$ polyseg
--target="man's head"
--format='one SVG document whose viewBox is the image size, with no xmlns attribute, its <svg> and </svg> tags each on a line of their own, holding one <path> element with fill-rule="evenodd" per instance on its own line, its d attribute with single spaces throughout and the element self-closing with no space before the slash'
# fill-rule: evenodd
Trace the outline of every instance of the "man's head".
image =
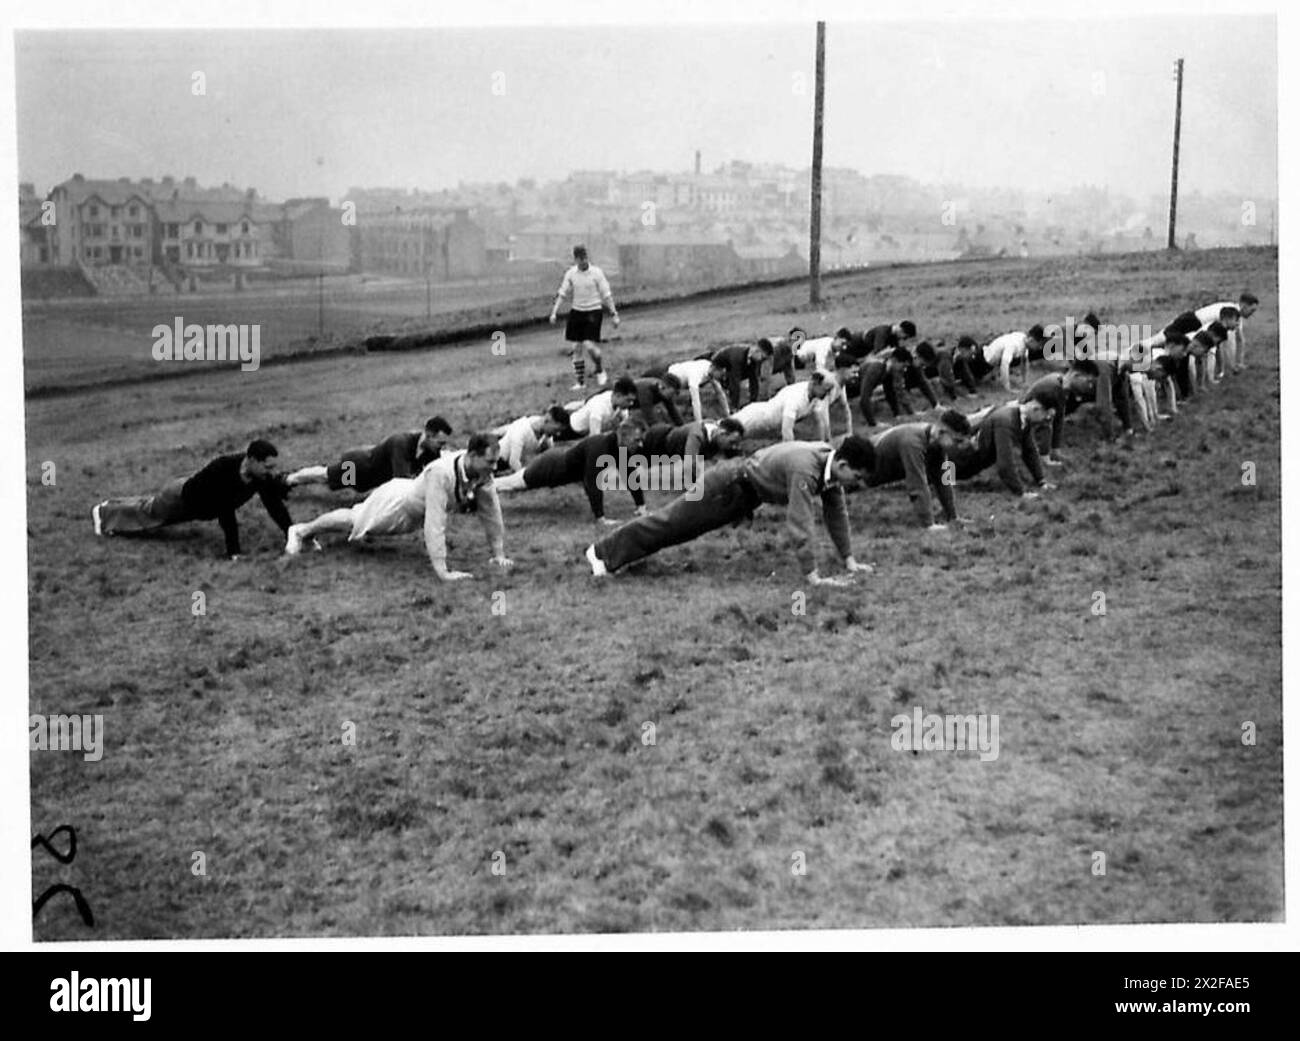
<svg viewBox="0 0 1300 1041">
<path fill-rule="evenodd" d="M 962 335 L 958 340 L 954 351 L 959 355 L 965 357 L 970 355 L 979 350 L 979 343 L 972 337 L 968 335 Z"/>
<path fill-rule="evenodd" d="M 1046 341 L 1046 334 L 1044 328 L 1041 324 L 1035 324 L 1026 331 L 1026 336 L 1027 344 L 1030 348 L 1043 346 Z"/>
<path fill-rule="evenodd" d="M 916 337 L 917 333 L 917 326 L 910 320 L 903 320 L 894 325 L 893 332 L 899 343 L 905 343 Z"/>
<path fill-rule="evenodd" d="M 481 431 L 472 435 L 469 439 L 464 457 L 464 470 L 471 479 L 478 480 L 489 476 L 494 472 L 499 455 L 499 440 L 496 434 L 489 431 Z"/>
<path fill-rule="evenodd" d="M 850 435 L 844 439 L 835 451 L 832 458 L 831 469 L 833 478 L 848 491 L 854 490 L 864 484 L 874 470 L 875 450 L 870 440 L 859 435 Z"/>
<path fill-rule="evenodd" d="M 886 369 L 892 373 L 912 365 L 912 354 L 906 347 L 899 345 L 886 354 Z"/>
<path fill-rule="evenodd" d="M 638 396 L 635 380 L 628 376 L 622 376 L 615 380 L 612 389 L 612 403 L 615 410 L 628 409 L 636 405 Z"/>
<path fill-rule="evenodd" d="M 1189 343 L 1188 350 L 1193 357 L 1199 359 L 1204 358 L 1218 342 L 1208 327 L 1196 333 Z"/>
<path fill-rule="evenodd" d="M 814 399 L 822 399 L 832 392 L 836 386 L 835 380 L 822 370 L 818 370 L 813 372 L 809 382 L 809 398 Z"/>
<path fill-rule="evenodd" d="M 1167 331 L 1165 335 L 1165 349 L 1169 356 L 1180 359 L 1188 353 L 1189 345 L 1189 339 L 1185 334 L 1175 331 Z"/>
<path fill-rule="evenodd" d="M 1096 334 L 1100 328 L 1100 321 L 1098 315 L 1093 312 L 1089 312 L 1076 324 L 1076 328 L 1089 327 Z"/>
<path fill-rule="evenodd" d="M 859 372 L 859 360 L 848 352 L 842 351 L 834 356 L 832 364 L 833 372 L 836 379 L 842 386 L 856 377 Z"/>
<path fill-rule="evenodd" d="M 935 438 L 947 453 L 951 453 L 963 447 L 971 435 L 971 428 L 968 418 L 958 410 L 951 408 L 945 408 L 940 413 L 939 417 L 931 426 L 931 436 Z"/>
<path fill-rule="evenodd" d="M 772 356 L 774 349 L 770 340 L 766 338 L 761 338 L 754 344 L 750 346 L 747 352 L 747 360 L 752 363 L 761 361 Z"/>
<path fill-rule="evenodd" d="M 720 453 L 726 455 L 736 454 L 744 437 L 744 428 L 740 421 L 732 417 L 726 417 L 718 421 L 717 427 L 714 437 L 714 443 Z"/>
<path fill-rule="evenodd" d="M 1249 318 L 1259 306 L 1259 298 L 1250 292 L 1244 292 L 1240 295 L 1239 302 L 1239 310 L 1242 318 Z"/>
<path fill-rule="evenodd" d="M 937 352 L 933 344 L 927 340 L 923 340 L 914 347 L 914 353 L 921 363 L 928 366 L 936 364 L 938 360 Z"/>
<path fill-rule="evenodd" d="M 587 248 L 584 244 L 578 244 L 573 247 L 573 257 L 575 262 L 580 270 L 585 271 L 589 268 L 589 258 Z"/>
<path fill-rule="evenodd" d="M 1238 326 L 1240 320 L 1241 314 L 1238 308 L 1233 306 L 1226 306 L 1220 309 L 1218 321 L 1223 325 L 1226 330 L 1235 330 Z"/>
<path fill-rule="evenodd" d="M 1034 426 L 1050 422 L 1054 417 L 1054 409 L 1046 406 L 1036 397 L 1032 396 L 1020 406 L 1022 422 L 1029 426 Z"/>
<path fill-rule="evenodd" d="M 631 454 L 640 450 L 647 430 L 647 424 L 640 415 L 633 414 L 627 416 L 620 421 L 616 429 L 617 444 L 621 448 L 625 448 Z"/>
<path fill-rule="evenodd" d="M 442 416 L 434 416 L 426 420 L 417 445 L 417 453 L 430 455 L 435 457 L 440 455 L 452 433 L 452 427 Z"/>
<path fill-rule="evenodd" d="M 1228 328 L 1222 321 L 1216 321 L 1208 325 L 1203 331 L 1208 334 L 1212 342 L 1211 346 L 1224 342 L 1228 334 Z"/>
<path fill-rule="evenodd" d="M 542 418 L 542 435 L 554 438 L 569 427 L 569 413 L 562 405 L 554 404 L 547 409 Z"/>
<path fill-rule="evenodd" d="M 246 451 L 243 468 L 248 475 L 255 480 L 265 480 L 275 476 L 278 463 L 278 452 L 274 445 L 267 440 L 257 439 L 249 443 Z"/>
</svg>

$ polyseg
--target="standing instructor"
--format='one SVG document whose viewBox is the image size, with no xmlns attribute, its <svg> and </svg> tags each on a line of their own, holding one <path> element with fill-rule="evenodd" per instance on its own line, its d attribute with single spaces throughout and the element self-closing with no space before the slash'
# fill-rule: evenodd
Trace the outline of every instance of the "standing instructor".
<svg viewBox="0 0 1300 1041">
<path fill-rule="evenodd" d="M 563 276 L 549 319 L 551 324 L 556 324 L 560 305 L 567 301 L 570 306 L 566 322 L 565 338 L 572 346 L 572 364 L 576 382 L 571 389 L 576 391 L 585 390 L 586 357 L 590 356 L 598 386 L 604 386 L 607 380 L 599 346 L 603 312 L 608 309 L 616 329 L 620 323 L 608 281 L 602 270 L 590 263 L 585 245 L 578 244 L 573 247 L 574 263 Z"/>
</svg>

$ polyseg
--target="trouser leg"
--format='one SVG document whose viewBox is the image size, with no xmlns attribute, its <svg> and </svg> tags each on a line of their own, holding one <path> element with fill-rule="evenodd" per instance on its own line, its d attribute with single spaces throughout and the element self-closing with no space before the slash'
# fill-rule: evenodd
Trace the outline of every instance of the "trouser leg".
<svg viewBox="0 0 1300 1041">
<path fill-rule="evenodd" d="M 104 534 L 125 534 L 149 531 L 187 520 L 181 494 L 186 478 L 176 478 L 169 482 L 153 495 L 115 498 L 105 501 L 100 508 L 101 528 Z"/>
<path fill-rule="evenodd" d="M 642 517 L 632 519 L 595 543 L 595 552 L 611 572 L 667 547 L 688 541 L 741 519 L 755 509 L 756 501 L 746 486 L 739 479 L 743 473 L 744 460 L 736 460 L 716 465 L 705 472 L 699 498 L 694 500 L 683 494 L 661 509 Z"/>
</svg>

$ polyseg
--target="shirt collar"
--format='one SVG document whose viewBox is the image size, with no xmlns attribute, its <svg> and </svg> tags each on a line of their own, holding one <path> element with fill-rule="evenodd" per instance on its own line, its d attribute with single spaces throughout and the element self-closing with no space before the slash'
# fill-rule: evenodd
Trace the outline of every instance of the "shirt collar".
<svg viewBox="0 0 1300 1041">
<path fill-rule="evenodd" d="M 824 488 L 837 487 L 838 483 L 833 474 L 833 467 L 835 456 L 835 452 L 833 448 L 828 455 L 826 465 L 823 474 L 823 484 Z"/>
</svg>

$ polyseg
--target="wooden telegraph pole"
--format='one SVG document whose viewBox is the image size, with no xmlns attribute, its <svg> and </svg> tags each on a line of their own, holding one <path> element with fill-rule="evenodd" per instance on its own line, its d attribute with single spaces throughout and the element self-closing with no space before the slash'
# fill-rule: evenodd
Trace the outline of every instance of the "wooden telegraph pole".
<svg viewBox="0 0 1300 1041">
<path fill-rule="evenodd" d="M 1181 107 L 1183 84 L 1183 58 L 1175 60 L 1174 71 L 1176 82 L 1176 103 L 1172 161 L 1171 190 L 1169 212 L 1167 249 L 1172 250 L 1176 249 L 1176 222 L 1179 154 L 1181 121 Z"/>
<path fill-rule="evenodd" d="M 819 21 L 816 26 L 815 90 L 811 190 L 810 251 L 810 304 L 819 305 L 821 298 L 821 214 L 825 50 L 825 22 Z"/>
</svg>

